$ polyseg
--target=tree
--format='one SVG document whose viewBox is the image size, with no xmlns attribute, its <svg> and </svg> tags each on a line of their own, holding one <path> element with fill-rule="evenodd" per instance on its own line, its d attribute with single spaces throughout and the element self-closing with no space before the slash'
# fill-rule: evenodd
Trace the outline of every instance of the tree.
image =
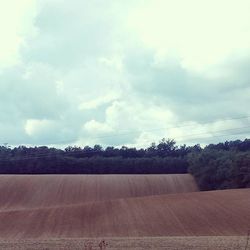
<svg viewBox="0 0 250 250">
<path fill-rule="evenodd" d="M 167 141 L 164 137 L 159 143 L 157 146 L 157 152 L 159 156 L 174 156 L 175 154 L 175 150 L 177 149 L 176 144 L 176 142 L 175 141 L 171 139 L 167 139 Z"/>
</svg>

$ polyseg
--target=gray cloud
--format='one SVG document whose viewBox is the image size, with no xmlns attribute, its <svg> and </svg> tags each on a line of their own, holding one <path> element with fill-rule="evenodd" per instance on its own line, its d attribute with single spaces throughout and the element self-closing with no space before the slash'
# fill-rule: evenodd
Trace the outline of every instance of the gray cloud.
<svg viewBox="0 0 250 250">
<path fill-rule="evenodd" d="M 130 11 L 134 11 L 135 1 L 83 1 L 75 0 L 73 1 L 44 1 L 39 9 L 33 24 L 37 34 L 26 38 L 20 50 L 20 63 L 8 68 L 2 69 L 0 75 L 0 141 L 16 144 L 55 144 L 60 145 L 69 143 L 90 144 L 98 143 L 116 145 L 144 145 L 164 137 L 181 137 L 188 133 L 207 132 L 212 136 L 215 129 L 239 127 L 247 122 L 224 123 L 218 127 L 216 122 L 221 119 L 249 115 L 248 109 L 250 98 L 249 59 L 250 53 L 244 55 L 236 53 L 207 72 L 195 72 L 184 66 L 180 55 L 165 55 L 159 58 L 157 49 L 146 45 L 127 26 Z M 166 128 L 180 126 L 191 123 L 193 128 L 168 129 Z M 204 127 L 203 123 L 208 121 L 212 123 Z"/>
<path fill-rule="evenodd" d="M 185 120 L 201 120 L 222 119 L 228 117 L 234 117 L 238 115 L 243 116 L 248 114 L 247 104 L 250 100 L 249 94 L 250 86 L 250 81 L 247 69 L 249 68 L 249 58 L 235 61 L 226 62 L 222 70 L 230 72 L 230 77 L 208 78 L 201 75 L 191 73 L 187 71 L 179 64 L 175 63 L 158 66 L 154 64 L 154 54 L 149 55 L 147 50 L 144 54 L 132 53 L 133 56 L 127 55 L 126 66 L 129 75 L 129 79 L 138 98 L 147 98 L 147 100 L 159 105 L 163 105 L 172 110 L 181 118 Z M 137 69 L 136 74 L 133 70 Z"/>
<path fill-rule="evenodd" d="M 34 38 L 27 42 L 28 46 L 23 49 L 24 60 L 29 61 L 31 60 L 53 65 L 57 68 L 66 71 L 83 64 L 87 64 L 92 60 L 101 56 L 106 56 L 112 53 L 115 49 L 114 43 L 119 42 L 117 25 L 119 21 L 115 15 L 114 4 L 110 1 L 84 1 L 74 0 L 70 2 L 64 1 L 60 3 L 52 1 L 43 5 L 35 21 L 35 25 L 38 30 L 38 35 Z M 120 3 L 121 7 L 124 5 Z"/>
</svg>

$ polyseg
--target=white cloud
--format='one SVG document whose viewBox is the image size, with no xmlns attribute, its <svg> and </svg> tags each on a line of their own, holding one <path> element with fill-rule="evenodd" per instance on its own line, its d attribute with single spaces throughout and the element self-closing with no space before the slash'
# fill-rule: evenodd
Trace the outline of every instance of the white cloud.
<svg viewBox="0 0 250 250">
<path fill-rule="evenodd" d="M 45 120 L 29 119 L 26 121 L 25 128 L 25 132 L 30 136 L 34 136 L 38 135 L 42 133 L 43 134 L 47 131 L 48 131 L 54 126 L 54 122 L 53 121 Z"/>
<path fill-rule="evenodd" d="M 10 0 L 6 1 L 0 1 L 0 30 L 1 34 L 0 47 L 0 69 L 2 68 L 9 67 L 21 61 L 19 51 L 20 47 L 24 44 L 26 36 L 30 36 L 35 35 L 36 30 L 33 25 L 33 21 L 35 17 L 37 8 L 35 0 Z"/>
<path fill-rule="evenodd" d="M 99 62 L 105 65 L 106 66 L 113 68 L 121 72 L 123 70 L 123 66 L 121 57 L 119 56 L 115 56 L 110 58 L 103 57 L 99 58 Z"/>
<path fill-rule="evenodd" d="M 130 100 L 114 101 L 106 110 L 105 121 L 101 122 L 94 120 L 86 122 L 84 126 L 85 131 L 89 132 L 89 138 L 91 143 L 93 144 L 101 141 L 104 145 L 112 144 L 117 146 L 120 145 L 141 145 L 145 140 L 150 138 L 154 139 L 165 137 L 172 135 L 168 128 L 175 125 L 177 121 L 177 117 L 169 110 L 164 107 L 160 107 L 154 106 L 145 102 L 140 104 L 134 100 L 128 99 Z M 149 139 L 146 145 L 150 144 Z"/>
<path fill-rule="evenodd" d="M 237 54 L 245 55 L 245 52 L 249 54 L 250 46 L 250 14 L 250 0 L 229 1 L 223 0 L 218 1 L 214 0 L 193 0 L 187 1 L 179 0 L 175 1 L 167 0 L 151 0 L 145 2 L 131 13 L 129 25 L 139 39 L 147 46 L 156 50 L 158 60 L 162 60 L 174 54 L 180 59 L 182 67 L 189 70 L 201 73 L 213 74 L 214 70 L 229 57 L 235 56 Z"/>
<path fill-rule="evenodd" d="M 117 94 L 115 93 L 107 93 L 109 94 L 100 97 L 94 98 L 93 99 L 86 102 L 82 102 L 79 106 L 79 109 L 82 110 L 92 110 L 97 108 L 105 104 L 107 104 L 111 102 L 117 98 L 118 98 Z"/>
<path fill-rule="evenodd" d="M 138 1 L 108 0 L 81 1 L 77 0 L 68 1 L 64 0 L 11 0 L 0 3 L 0 26 L 1 30 L 0 53 L 0 136 L 4 141 L 14 144 L 44 144 L 63 145 L 77 143 L 81 145 L 100 143 L 106 145 L 147 145 L 164 137 L 172 137 L 184 142 L 193 142 L 188 135 L 204 133 L 209 136 L 215 135 L 218 129 L 240 127 L 245 122 L 229 123 L 221 120 L 230 117 L 244 116 L 249 114 L 250 81 L 249 76 L 250 56 L 249 1 L 245 0 L 234 1 L 196 0 L 185 1 L 155 0 Z M 211 123 L 204 125 L 207 120 Z"/>
<path fill-rule="evenodd" d="M 91 136 L 101 134 L 106 134 L 114 131 L 113 130 L 113 129 L 106 124 L 104 123 L 98 122 L 94 120 L 91 120 L 87 122 L 84 125 L 84 129 L 88 132 L 89 132 Z"/>
</svg>

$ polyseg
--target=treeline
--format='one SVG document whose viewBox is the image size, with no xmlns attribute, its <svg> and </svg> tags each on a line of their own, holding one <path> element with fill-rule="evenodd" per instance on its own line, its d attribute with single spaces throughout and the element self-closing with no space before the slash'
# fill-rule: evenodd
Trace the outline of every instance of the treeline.
<svg viewBox="0 0 250 250">
<path fill-rule="evenodd" d="M 77 147 L 68 147 L 63 150 L 54 148 L 42 147 L 30 147 L 20 146 L 12 149 L 4 147 L 0 147 L 0 174 L 86 174 L 149 174 L 172 173 L 187 173 L 188 164 L 186 156 L 188 152 L 195 150 L 200 150 L 200 147 L 186 147 L 185 145 L 178 147 L 174 140 L 168 140 L 162 139 L 157 145 L 154 143 L 149 147 L 145 149 L 129 148 L 124 146 L 120 148 L 108 147 L 104 149 L 99 145 L 92 147 L 87 146 L 83 148 Z"/>
<path fill-rule="evenodd" d="M 29 147 L 21 146 L 13 148 L 4 147 L 0 147 L 0 174 L 160 174 L 185 173 L 190 172 L 196 179 L 201 190 L 206 190 L 250 187 L 250 140 L 247 139 L 243 141 L 239 140 L 215 144 L 210 144 L 201 149 L 200 145 L 190 146 L 183 145 L 177 146 L 175 140 L 163 139 L 157 144 L 153 143 L 147 148 L 143 149 L 129 148 L 124 146 L 120 148 L 108 147 L 104 149 L 99 144 L 92 147 L 87 146 L 83 148 L 79 147 L 68 147 L 63 150 L 54 148 L 42 147 Z"/>
<path fill-rule="evenodd" d="M 157 157 L 147 158 L 133 158 L 111 157 L 102 157 L 98 156 L 94 157 L 77 158 L 71 157 L 61 157 L 57 156 L 47 156 L 42 159 L 44 160 L 31 159 L 27 161 L 26 159 L 11 160 L 1 166 L 0 174 L 162 174 L 166 173 L 170 174 L 177 173 L 187 173 L 187 160 L 183 158 L 164 157 L 164 158 Z"/>
<path fill-rule="evenodd" d="M 193 153 L 188 154 L 188 166 L 189 171 L 195 178 L 201 190 L 215 190 L 219 189 L 240 188 L 250 188 L 250 140 L 241 141 L 239 140 L 235 141 L 209 145 L 199 152 Z"/>
</svg>

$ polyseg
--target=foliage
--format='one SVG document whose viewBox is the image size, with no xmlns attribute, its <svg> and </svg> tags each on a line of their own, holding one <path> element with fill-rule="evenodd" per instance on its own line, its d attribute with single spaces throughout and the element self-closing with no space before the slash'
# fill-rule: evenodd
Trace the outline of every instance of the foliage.
<svg viewBox="0 0 250 250">
<path fill-rule="evenodd" d="M 239 188 L 243 188 L 250 187 L 250 155 L 249 140 L 241 141 L 238 140 L 233 142 L 220 143 L 216 145 L 209 145 L 199 152 L 193 152 L 188 155 L 189 171 L 196 179 L 199 186 L 201 190 L 214 190 L 218 189 Z"/>
<path fill-rule="evenodd" d="M 187 160 L 185 156 L 188 151 L 188 147 L 182 147 L 178 148 L 173 140 L 167 140 L 163 139 L 159 143 L 152 151 L 152 147 L 145 149 L 128 148 L 124 146 L 120 148 L 108 147 L 104 149 L 99 145 L 95 145 L 94 147 L 86 146 L 83 148 L 70 146 L 63 150 L 54 148 L 42 147 L 30 147 L 20 146 L 13 149 L 4 147 L 0 147 L 0 174 L 149 174 L 172 173 L 187 173 Z"/>
</svg>

